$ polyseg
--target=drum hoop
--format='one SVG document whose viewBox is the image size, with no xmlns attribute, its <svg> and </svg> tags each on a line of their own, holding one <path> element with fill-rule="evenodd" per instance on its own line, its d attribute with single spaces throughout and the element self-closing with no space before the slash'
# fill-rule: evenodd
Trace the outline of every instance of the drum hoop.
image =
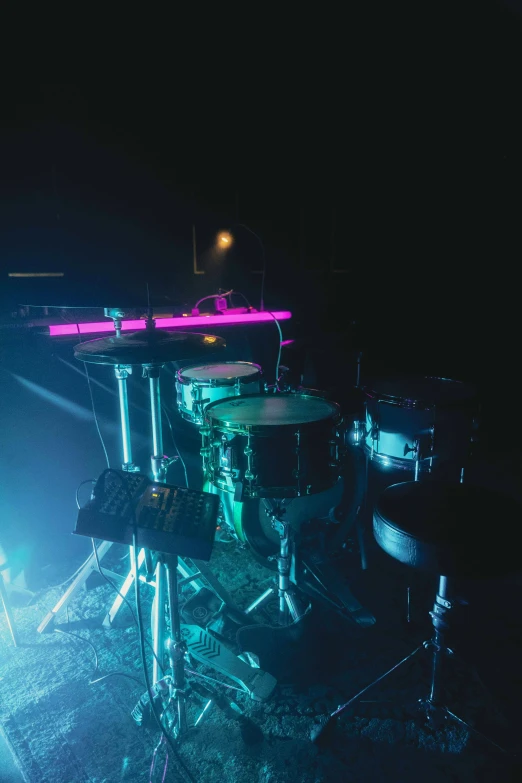
<svg viewBox="0 0 522 783">
<path fill-rule="evenodd" d="M 413 459 L 409 460 L 403 458 L 391 456 L 377 452 L 365 443 L 362 446 L 363 451 L 370 461 L 375 463 L 382 467 L 395 469 L 415 471 L 415 465 L 418 464 L 420 471 L 430 470 L 436 460 L 435 456 L 431 457 L 427 457 L 417 461 Z"/>
<path fill-rule="evenodd" d="M 368 386 L 362 387 L 365 395 L 378 404 L 382 403 L 408 409 L 429 410 L 433 410 L 439 407 L 443 408 L 461 405 L 472 400 L 458 400 L 451 402 L 439 403 L 429 402 L 420 398 L 409 398 L 398 395 L 382 394 Z M 424 379 L 429 380 L 444 381 L 464 387 L 467 384 L 458 380 L 437 376 L 423 376 Z"/>
<path fill-rule="evenodd" d="M 184 407 L 179 407 L 178 409 L 180 414 L 183 419 L 197 425 L 203 424 L 203 418 L 199 416 L 195 415 L 188 409 Z"/>
<path fill-rule="evenodd" d="M 183 376 L 183 372 L 193 368 L 203 366 L 200 364 L 192 365 L 182 368 L 176 372 L 176 379 L 178 383 L 185 386 L 189 386 L 195 383 L 202 388 L 211 387 L 227 387 L 234 386 L 239 379 L 241 385 L 252 383 L 257 381 L 263 375 L 261 366 L 251 362 L 237 361 L 227 361 L 225 362 L 220 362 L 219 365 L 236 365 L 247 366 L 255 368 L 255 372 L 250 375 L 242 376 L 232 376 L 229 378 L 215 379 L 209 378 L 202 380 L 195 378 L 187 378 Z M 205 366 L 213 366 L 211 365 L 202 365 Z"/>
<path fill-rule="evenodd" d="M 243 490 L 245 498 L 295 498 L 305 496 L 311 496 L 327 490 L 335 486 L 339 479 L 338 476 L 328 481 L 316 482 L 309 485 L 310 491 L 298 494 L 298 489 L 296 485 L 288 486 L 263 487 L 256 484 L 250 488 L 247 481 L 244 482 Z M 216 475 L 210 470 L 207 477 L 211 484 L 230 494 L 234 493 L 235 487 L 231 488 L 225 480 Z"/>
<path fill-rule="evenodd" d="M 342 420 L 341 406 L 331 400 L 324 400 L 333 408 L 332 415 L 324 418 L 306 422 L 270 425 L 266 424 L 242 424 L 212 417 L 212 409 L 225 401 L 221 399 L 207 405 L 205 409 L 205 419 L 209 425 L 219 431 L 223 430 L 237 434 L 254 435 L 273 434 L 279 431 L 287 432 L 314 428 L 320 426 L 337 426 Z M 287 395 L 282 394 L 281 396 L 298 396 L 315 401 L 320 398 L 309 395 L 296 395 L 292 392 Z M 266 394 L 245 395 L 245 399 L 265 398 Z M 226 400 L 240 399 L 241 395 Z"/>
</svg>

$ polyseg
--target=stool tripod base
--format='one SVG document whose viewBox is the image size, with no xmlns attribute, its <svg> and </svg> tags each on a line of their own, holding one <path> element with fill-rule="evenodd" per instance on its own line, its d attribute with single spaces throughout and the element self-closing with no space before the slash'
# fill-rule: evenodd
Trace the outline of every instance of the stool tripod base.
<svg viewBox="0 0 522 783">
<path fill-rule="evenodd" d="M 336 719 L 352 705 L 359 701 L 361 697 L 376 685 L 386 679 L 397 669 L 423 651 L 432 651 L 432 672 L 429 696 L 417 702 L 417 713 L 421 712 L 425 717 L 428 726 L 440 728 L 449 719 L 464 727 L 471 733 L 504 753 L 510 752 L 488 736 L 478 730 L 449 709 L 443 702 L 443 665 L 446 658 L 454 657 L 454 653 L 445 643 L 444 635 L 449 626 L 449 616 L 454 610 L 456 602 L 450 598 L 450 585 L 447 577 L 439 576 L 439 587 L 432 610 L 430 614 L 434 630 L 434 636 L 417 647 L 409 654 L 339 707 L 318 726 L 314 727 L 311 733 L 312 742 L 325 745 L 333 739 Z"/>
<path fill-rule="evenodd" d="M 411 660 L 420 652 L 434 646 L 433 640 L 429 640 L 420 645 L 391 668 L 360 691 L 348 701 L 341 705 L 332 713 L 311 729 L 310 740 L 321 747 L 327 747 L 335 740 L 337 719 L 353 705 L 357 703 L 361 698 L 365 694 L 376 685 L 386 679 L 397 669 L 407 662 Z M 419 700 L 412 706 L 411 715 L 413 719 L 423 716 L 425 725 L 433 729 L 441 729 L 450 720 L 458 724 L 477 737 L 503 753 L 514 755 L 517 751 L 509 751 L 487 735 L 477 729 L 452 711 L 445 705 L 428 697 Z M 447 655 L 452 655 L 452 651 L 447 648 L 442 649 L 437 651 Z"/>
</svg>

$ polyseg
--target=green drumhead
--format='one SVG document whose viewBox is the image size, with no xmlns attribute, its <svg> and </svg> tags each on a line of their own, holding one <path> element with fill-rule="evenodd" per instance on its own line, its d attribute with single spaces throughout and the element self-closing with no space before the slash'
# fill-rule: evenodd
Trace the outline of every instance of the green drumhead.
<svg viewBox="0 0 522 783">
<path fill-rule="evenodd" d="M 311 423 L 329 419 L 338 415 L 339 408 L 337 404 L 318 397 L 310 397 L 303 395 L 275 395 L 254 395 L 232 398 L 218 402 L 208 407 L 206 413 L 211 419 L 237 425 L 264 426 L 279 426 Z"/>
</svg>

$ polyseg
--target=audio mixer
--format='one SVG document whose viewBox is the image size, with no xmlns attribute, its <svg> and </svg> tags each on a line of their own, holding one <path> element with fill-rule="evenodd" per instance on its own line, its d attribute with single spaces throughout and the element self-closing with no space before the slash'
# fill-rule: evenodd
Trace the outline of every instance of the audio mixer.
<svg viewBox="0 0 522 783">
<path fill-rule="evenodd" d="M 152 481 L 144 474 L 110 469 L 103 472 L 94 486 L 91 500 L 79 511 L 74 534 L 86 536 L 123 544 L 133 544 L 133 531 L 137 531 L 137 546 L 160 552 L 206 561 L 210 560 L 218 518 L 220 502 L 218 496 L 204 492 Z"/>
</svg>

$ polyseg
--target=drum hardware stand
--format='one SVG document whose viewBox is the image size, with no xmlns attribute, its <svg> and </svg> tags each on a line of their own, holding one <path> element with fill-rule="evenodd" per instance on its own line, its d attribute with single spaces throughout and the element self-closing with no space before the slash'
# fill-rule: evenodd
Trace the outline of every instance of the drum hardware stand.
<svg viewBox="0 0 522 783">
<path fill-rule="evenodd" d="M 14 646 L 18 647 L 20 643 L 17 629 L 15 623 L 9 598 L 1 570 L 0 568 L 0 597 L 5 614 L 8 626 Z"/>
<path fill-rule="evenodd" d="M 122 470 L 129 472 L 139 472 L 139 467 L 133 463 L 132 455 L 131 437 L 128 400 L 127 380 L 132 371 L 132 366 L 124 365 L 116 365 L 114 369 L 118 387 L 123 458 Z M 78 574 L 53 608 L 44 618 L 37 629 L 39 633 L 45 632 L 53 622 L 59 611 L 65 607 L 93 573 L 98 571 L 98 565 L 94 552 L 87 560 Z M 117 613 L 123 602 L 122 596 L 126 596 L 133 583 L 133 573 L 132 569 L 120 587 L 120 592 L 103 621 L 103 627 L 110 627 Z M 103 541 L 97 549 L 98 558 L 100 562 L 112 546 L 112 542 Z M 104 568 L 105 575 L 114 580 L 119 581 L 123 578 L 121 576 Z M 145 553 L 140 550 L 139 565 L 144 562 Z M 106 315 L 114 310 L 123 316 L 123 311 L 116 309 L 107 310 Z M 131 546 L 130 550 L 131 562 L 133 562 L 134 552 Z M 110 316 L 115 320 L 116 327 L 117 318 L 115 314 Z"/>
<path fill-rule="evenodd" d="M 448 586 L 450 581 L 447 576 L 440 576 L 438 590 L 432 610 L 430 614 L 434 631 L 431 639 L 424 641 L 409 654 L 331 713 L 323 723 L 312 730 L 311 739 L 317 743 L 327 743 L 332 736 L 332 730 L 338 717 L 368 691 L 376 685 L 386 679 L 396 670 L 424 650 L 432 652 L 430 689 L 428 696 L 418 700 L 416 707 L 424 714 L 427 724 L 436 727 L 448 719 L 454 721 L 502 752 L 509 752 L 491 738 L 478 730 L 450 710 L 442 701 L 443 691 L 443 663 L 446 658 L 458 660 L 453 651 L 446 645 L 445 634 L 449 627 L 448 616 L 461 601 L 457 598 L 450 599 Z M 486 690 L 480 680 L 481 689 Z"/>
<path fill-rule="evenodd" d="M 203 642 L 195 641 L 196 648 L 190 652 L 196 657 L 195 649 L 200 649 L 202 662 L 219 670 L 234 679 L 254 698 L 257 693 L 266 693 L 272 688 L 270 675 L 251 668 L 224 647 L 218 661 L 217 657 L 206 659 L 207 652 L 212 649 L 211 637 L 201 629 L 201 633 L 205 634 Z M 165 651 L 163 644 L 165 636 L 165 608 L 174 588 L 173 578 L 166 575 L 162 563 L 158 562 L 153 576 L 151 567 L 146 568 L 147 573 L 145 579 L 154 589 L 152 613 L 153 647 L 155 655 L 153 661 L 153 683 L 158 682 L 162 676 L 160 663 Z M 155 481 L 165 483 L 168 466 L 179 458 L 169 458 L 163 454 L 160 378 L 160 372 L 163 365 L 142 365 L 143 377 L 149 379 L 153 449 L 151 460 L 152 475 Z M 195 561 L 193 567 L 184 559 L 176 557 L 176 567 L 182 577 L 182 582 L 189 583 L 197 592 L 204 586 L 201 580 L 204 579 L 232 614 L 241 615 L 227 591 L 223 588 L 206 563 Z M 145 550 L 140 550 L 136 564 L 134 564 L 134 550 L 131 546 L 131 569 L 103 622 L 104 627 L 110 628 L 122 603 L 134 580 L 137 570 L 147 560 Z M 125 462 L 132 464 L 127 395 L 123 394 L 120 399 L 127 415 L 122 415 L 122 431 L 128 434 L 123 437 Z M 185 726 L 187 721 L 181 716 L 184 708 L 178 707 L 179 726 Z M 178 652 L 169 648 L 169 655 L 177 660 Z M 179 586 L 176 573 L 176 591 Z M 184 632 L 191 627 L 184 625 Z"/>
<path fill-rule="evenodd" d="M 188 728 L 186 710 L 185 670 L 184 665 L 187 648 L 186 641 L 182 638 L 179 609 L 179 588 L 177 576 L 178 564 L 178 556 L 163 556 L 158 564 L 158 578 L 164 567 L 166 574 L 170 631 L 170 638 L 167 645 L 170 666 L 172 671 L 172 681 L 170 687 L 170 702 L 174 703 L 177 721 L 174 730 L 174 739 L 178 738 L 187 732 Z M 164 607 L 160 605 L 155 614 L 164 616 Z M 156 600 L 157 608 L 159 604 L 157 595 Z M 163 634 L 160 639 L 164 639 Z"/>
<path fill-rule="evenodd" d="M 230 650 L 222 636 L 203 626 L 183 622 L 180 618 L 179 639 L 177 633 L 171 634 L 172 639 L 157 652 L 160 663 L 163 658 L 163 653 L 168 652 L 171 665 L 175 662 L 180 666 L 179 657 L 188 653 L 192 658 L 233 680 L 255 701 L 265 701 L 271 694 L 277 681 L 268 673 L 260 669 L 257 664 L 250 663 Z M 177 556 L 177 572 L 189 574 L 181 579 L 176 576 L 176 585 L 173 576 L 169 576 L 163 559 L 159 566 L 155 583 L 148 582 L 155 590 L 152 624 L 156 634 L 165 640 L 165 608 L 176 586 L 178 589 L 189 583 L 198 591 L 204 586 L 198 578 L 204 575 L 196 571 L 193 576 L 186 561 Z M 164 677 L 161 665 L 155 660 L 153 665 L 157 683 Z M 223 598 L 231 599 L 224 590 L 224 596 L 218 596 L 222 603 L 218 613 L 230 608 Z M 248 618 L 238 611 L 235 620 L 244 625 L 248 624 Z M 213 575 L 209 581 L 212 586 L 221 587 Z M 169 618 L 169 626 L 176 628 L 176 619 Z M 174 610 L 179 614 L 179 593 L 176 593 L 178 608 Z M 180 674 L 177 681 L 179 687 L 182 679 Z M 209 567 L 200 562 L 199 565 Z M 161 578 L 158 584 L 158 574 Z"/>
<path fill-rule="evenodd" d="M 214 700 L 218 706 L 223 706 L 223 698 L 208 689 L 206 695 L 207 701 L 191 727 L 187 721 L 187 705 L 192 690 L 197 693 L 201 690 L 195 684 L 193 688 L 186 679 L 185 670 L 185 660 L 189 654 L 206 665 L 217 669 L 238 682 L 253 699 L 263 701 L 270 695 L 276 684 L 275 679 L 258 668 L 252 667 L 235 656 L 206 631 L 198 626 L 181 624 L 180 613 L 179 590 L 184 580 L 178 580 L 179 558 L 174 555 L 159 555 L 157 575 L 164 585 L 163 592 L 157 592 L 157 599 L 168 597 L 169 638 L 162 651 L 168 653 L 171 676 L 165 676 L 160 669 L 154 684 L 157 694 L 168 689 L 167 708 L 173 708 L 174 720 L 168 726 L 175 740 L 182 738 L 192 727 L 197 727 Z M 140 716 L 140 705 L 133 712 L 133 717 Z M 138 578 L 137 569 L 134 578 Z M 166 635 L 161 635 L 163 641 Z"/>
<path fill-rule="evenodd" d="M 104 308 L 104 316 L 113 320 L 115 332 L 118 339 L 121 335 L 122 323 L 122 319 L 125 315 L 124 311 L 120 308 Z"/>
<path fill-rule="evenodd" d="M 272 507 L 265 499 L 265 510 L 271 521 L 271 526 L 280 537 L 280 554 L 270 557 L 277 560 L 278 572 L 277 587 L 273 586 L 269 588 L 245 610 L 246 615 L 251 614 L 262 606 L 277 594 L 279 606 L 278 618 L 280 625 L 287 625 L 298 621 L 307 613 L 308 609 L 302 610 L 295 596 L 291 583 L 295 583 L 295 548 L 292 529 L 289 524 L 283 521 L 283 517 L 286 512 L 282 503 Z"/>
<path fill-rule="evenodd" d="M 352 593 L 348 585 L 341 580 L 338 573 L 329 560 L 322 562 L 315 552 L 305 552 L 304 558 L 300 558 L 300 568 L 297 574 L 297 584 L 302 591 L 327 603 L 344 617 L 350 619 L 362 627 L 369 627 L 375 624 L 375 617 L 363 607 Z"/>
<path fill-rule="evenodd" d="M 130 472 L 139 472 L 139 467 L 134 464 L 132 458 L 130 425 L 128 403 L 127 379 L 132 372 L 132 366 L 124 365 L 115 365 L 114 369 L 118 387 L 123 457 L 122 470 Z M 76 593 L 85 583 L 91 574 L 98 571 L 98 565 L 94 552 L 87 560 L 78 574 L 53 608 L 44 618 L 37 629 L 39 633 L 45 632 L 53 622 L 59 611 L 66 606 Z M 120 308 L 104 308 L 104 315 L 112 319 L 117 337 L 121 336 L 122 319 L 126 313 Z M 113 544 L 104 540 L 97 549 L 98 558 L 100 562 Z M 104 625 L 107 626 L 107 621 L 113 619 L 123 600 L 118 596 L 118 605 L 115 609 L 114 606 L 104 620 Z M 132 585 L 132 578 L 127 577 L 124 581 L 120 591 L 125 596 Z M 121 575 L 114 573 L 104 568 L 104 573 L 110 578 L 117 581 L 121 580 Z M 133 556 L 133 551 L 131 547 L 131 564 Z M 144 552 L 141 561 L 143 562 Z"/>
<path fill-rule="evenodd" d="M 159 560 L 153 569 L 151 552 L 141 549 L 136 560 L 132 546 L 130 552 L 132 566 L 103 622 L 104 628 L 111 626 L 141 566 L 146 565 L 146 581 L 153 586 L 155 591 L 152 616 L 153 634 L 153 649 L 158 659 L 162 662 L 165 651 L 165 611 L 169 590 L 173 590 L 173 585 L 166 576 L 164 563 Z M 252 698 L 266 699 L 277 683 L 270 675 L 245 663 L 227 649 L 223 649 L 217 658 L 213 652 L 212 637 L 199 627 L 197 631 L 204 635 L 203 644 L 198 651 L 191 651 L 195 657 L 199 656 L 207 666 L 213 666 L 239 682 Z M 161 402 L 159 376 L 162 365 L 142 364 L 144 377 L 149 379 L 153 444 L 153 453 L 151 457 L 152 474 L 155 481 L 164 482 L 167 468 L 174 460 L 163 455 L 161 416 Z M 128 405 L 127 380 L 132 371 L 132 365 L 115 365 L 115 372 L 118 383 L 123 454 L 122 470 L 133 472 L 139 471 L 132 458 L 131 436 Z M 98 563 L 112 546 L 112 542 L 103 541 L 97 550 L 98 561 L 93 553 L 54 608 L 47 615 L 37 629 L 41 633 L 48 629 L 61 609 L 65 607 L 77 591 L 92 573 L 98 571 Z M 234 603 L 205 563 L 196 562 L 193 567 L 177 557 L 176 565 L 183 578 L 197 589 L 202 588 L 201 579 L 205 579 L 221 600 L 226 600 L 227 606 L 234 611 Z M 103 573 L 116 580 L 124 579 L 121 575 L 115 574 L 104 568 Z M 156 662 L 154 672 L 154 683 L 160 680 L 160 667 Z M 179 649 L 179 642 L 178 646 L 168 650 L 170 656 L 176 659 Z M 154 328 L 149 312 L 148 328 Z M 184 626 L 184 633 L 189 629 L 193 626 Z"/>
</svg>

